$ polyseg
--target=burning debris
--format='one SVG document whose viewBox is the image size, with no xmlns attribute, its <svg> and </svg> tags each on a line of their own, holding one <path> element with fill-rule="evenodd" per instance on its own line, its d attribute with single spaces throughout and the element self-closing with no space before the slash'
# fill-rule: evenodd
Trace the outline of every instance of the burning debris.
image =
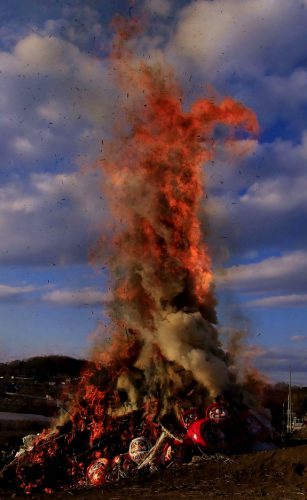
<svg viewBox="0 0 307 500">
<path fill-rule="evenodd" d="M 16 472 L 18 485 L 27 493 L 37 489 L 49 492 L 65 488 L 90 486 L 97 487 L 129 478 L 144 478 L 154 472 L 189 462 L 195 457 L 215 459 L 219 457 L 226 461 L 227 454 L 274 449 L 274 442 L 277 438 L 269 422 L 265 417 L 241 404 L 230 406 L 225 399 L 219 400 L 202 409 L 191 408 L 182 412 L 180 420 L 169 414 L 159 421 L 149 421 L 143 410 L 132 411 L 120 417 L 109 417 L 108 430 L 89 446 L 91 422 L 84 427 L 74 428 L 73 423 L 69 422 L 53 431 L 49 431 L 44 437 L 30 436 L 30 441 L 26 440 L 27 449 L 17 453 L 13 461 L 2 470 L 6 480 L 12 487 L 16 487 Z"/>
<path fill-rule="evenodd" d="M 58 422 L 35 439 L 27 453 L 22 453 L 4 472 L 8 481 L 28 492 L 38 489 L 48 492 L 58 489 L 87 484 L 97 486 L 124 478 L 146 474 L 158 469 L 189 461 L 195 455 L 226 454 L 269 446 L 275 436 L 267 419 L 244 404 L 244 390 L 237 382 L 233 361 L 221 347 L 217 325 L 211 259 L 202 235 L 200 214 L 204 191 L 203 164 L 214 158 L 215 146 L 230 145 L 243 134 L 256 134 L 258 127 L 254 113 L 229 97 L 219 100 L 201 99 L 193 103 L 189 112 L 183 105 L 184 95 L 171 72 L 165 65 L 150 66 L 135 56 L 133 51 L 138 25 L 132 18 L 128 22 L 117 19 L 111 63 L 119 85 L 129 97 L 129 103 L 121 106 L 121 116 L 112 141 L 104 145 L 104 159 L 96 164 L 103 177 L 103 191 L 112 215 L 112 225 L 107 228 L 92 256 L 96 262 L 108 260 L 114 284 L 114 296 L 109 308 L 111 342 L 106 342 L 102 326 L 92 353 L 96 369 L 85 372 L 78 391 L 73 397 L 63 423 Z"/>
</svg>

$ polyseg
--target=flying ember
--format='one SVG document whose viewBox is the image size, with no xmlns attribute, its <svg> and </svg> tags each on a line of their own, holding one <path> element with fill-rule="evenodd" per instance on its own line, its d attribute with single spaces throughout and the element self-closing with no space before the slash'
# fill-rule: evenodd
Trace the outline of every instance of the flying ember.
<svg viewBox="0 0 307 500">
<path fill-rule="evenodd" d="M 110 255 L 110 266 L 115 278 L 114 300 L 111 309 L 113 340 L 110 346 L 96 355 L 97 360 L 122 370 L 119 382 L 128 390 L 130 400 L 135 403 L 158 391 L 161 404 L 165 410 L 174 391 L 184 386 L 186 377 L 193 378 L 206 388 L 211 398 L 225 388 L 231 381 L 226 354 L 221 350 L 217 329 L 213 326 L 216 320 L 211 259 L 201 231 L 200 209 L 204 194 L 204 182 L 203 165 L 215 155 L 215 134 L 217 127 L 224 128 L 223 141 L 228 142 L 243 130 L 256 135 L 258 127 L 255 115 L 241 104 L 228 97 L 217 102 L 207 99 L 201 99 L 193 103 L 190 110 L 183 110 L 184 96 L 170 69 L 162 65 L 150 66 L 137 59 L 129 49 L 129 42 L 134 33 L 131 26 L 122 21 L 116 24 L 118 29 L 113 48 L 112 63 L 117 72 L 119 85 L 129 95 L 130 101 L 123 110 L 116 136 L 107 148 L 104 160 L 98 164 L 103 173 L 103 191 L 116 224 L 113 232 L 112 243 L 108 248 Z M 104 237 L 95 255 L 104 257 Z"/>
<path fill-rule="evenodd" d="M 135 49 L 140 26 L 133 20 L 117 19 L 109 63 L 116 86 L 122 95 L 119 115 L 112 140 L 104 144 L 104 156 L 96 164 L 102 175 L 102 190 L 110 211 L 111 221 L 92 253 L 92 260 L 98 262 L 108 260 L 114 291 L 108 313 L 110 320 L 107 326 L 110 340 L 106 341 L 103 327 L 93 348 L 93 364 L 84 374 L 77 393 L 72 398 L 64 422 L 57 422 L 34 442 L 33 449 L 18 457 L 16 465 L 19 486 L 28 492 L 38 488 L 47 491 L 88 483 L 95 486 L 139 473 L 154 466 L 163 467 L 173 460 L 186 461 L 196 452 L 221 451 L 226 453 L 241 449 L 250 449 L 256 441 L 269 441 L 272 437 L 270 424 L 243 403 L 243 388 L 237 381 L 232 359 L 222 348 L 218 332 L 211 258 L 202 231 L 201 209 L 205 196 L 205 164 L 214 158 L 216 147 L 226 146 L 243 137 L 258 134 L 258 124 L 254 113 L 232 98 L 202 98 L 187 106 L 183 90 L 171 70 L 164 62 L 148 63 L 136 56 Z"/>
</svg>

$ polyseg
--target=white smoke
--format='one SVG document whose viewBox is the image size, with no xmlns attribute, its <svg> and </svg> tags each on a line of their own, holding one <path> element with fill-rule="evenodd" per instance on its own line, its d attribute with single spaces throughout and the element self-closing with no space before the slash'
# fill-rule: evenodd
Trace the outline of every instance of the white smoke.
<svg viewBox="0 0 307 500">
<path fill-rule="evenodd" d="M 157 343 L 166 359 L 170 361 L 175 362 L 186 370 L 191 371 L 195 379 L 203 385 L 209 392 L 212 397 L 216 396 L 221 390 L 225 388 L 229 382 L 229 374 L 222 350 L 220 348 L 216 331 L 208 322 L 203 319 L 200 313 L 192 313 L 188 314 L 180 311 L 178 312 L 169 314 L 162 320 L 157 329 Z"/>
</svg>

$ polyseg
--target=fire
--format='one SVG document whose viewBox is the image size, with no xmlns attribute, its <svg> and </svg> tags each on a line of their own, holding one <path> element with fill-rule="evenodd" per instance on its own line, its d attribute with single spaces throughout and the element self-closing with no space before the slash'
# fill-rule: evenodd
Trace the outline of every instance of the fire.
<svg viewBox="0 0 307 500">
<path fill-rule="evenodd" d="M 103 176 L 103 193 L 108 202 L 114 224 L 111 244 L 105 245 L 103 234 L 91 258 L 98 260 L 108 258 L 114 281 L 114 297 L 109 311 L 112 340 L 101 349 L 93 348 L 97 371 L 86 373 L 70 408 L 71 417 L 64 426 L 42 437 L 30 457 L 34 479 L 25 481 L 22 460 L 18 470 L 21 486 L 29 491 L 43 483 L 46 490 L 55 487 L 33 473 L 33 464 L 55 464 L 55 456 L 70 473 L 65 483 L 62 471 L 58 483 L 79 484 L 91 457 L 104 456 L 111 458 L 128 444 L 138 428 L 148 439 L 157 438 L 157 418 L 170 412 L 176 413 L 178 406 L 196 402 L 199 395 L 207 402 L 235 382 L 228 366 L 227 357 L 220 344 L 216 323 L 214 287 L 211 258 L 202 233 L 200 211 L 205 193 L 204 164 L 214 158 L 217 141 L 216 130 L 223 128 L 223 140 L 226 145 L 241 134 L 257 135 L 258 125 L 254 113 L 229 97 L 220 100 L 201 98 L 186 109 L 184 92 L 167 65 L 149 65 L 132 54 L 133 38 L 140 32 L 137 23 L 117 20 L 112 54 L 110 60 L 117 84 L 127 98 L 112 140 L 105 146 L 104 159 L 96 163 Z M 129 413 L 119 398 L 123 392 L 130 405 Z M 110 450 L 110 432 L 117 443 Z M 117 421 L 115 417 L 126 413 L 126 420 Z"/>
<path fill-rule="evenodd" d="M 212 395 L 222 389 L 229 379 L 223 353 L 220 348 L 217 332 L 212 325 L 216 321 L 211 258 L 201 230 L 200 207 L 205 194 L 203 165 L 214 158 L 217 127 L 225 129 L 223 142 L 229 144 L 240 133 L 257 134 L 258 126 L 254 113 L 229 97 L 216 101 L 209 99 L 198 99 L 188 111 L 184 105 L 184 93 L 169 68 L 161 65 L 150 66 L 134 56 L 129 44 L 137 26 L 117 21 L 118 28 L 112 56 L 112 67 L 117 70 L 118 83 L 130 99 L 120 117 L 114 140 L 108 144 L 98 167 L 103 172 L 103 192 L 115 221 L 120 221 L 115 228 L 109 256 L 111 270 L 115 278 L 114 300 L 110 312 L 116 341 L 97 355 L 97 360 L 103 362 L 107 359 L 119 365 L 126 349 L 136 342 L 137 358 L 125 365 L 126 369 L 133 366 L 149 373 L 154 372 L 159 386 L 159 376 L 165 384 L 166 365 L 169 360 L 192 372 L 195 379 L 207 387 Z M 105 258 L 103 237 L 96 251 L 96 257 Z M 216 372 L 223 372 L 220 382 Z M 151 392 L 146 383 L 146 394 Z"/>
</svg>

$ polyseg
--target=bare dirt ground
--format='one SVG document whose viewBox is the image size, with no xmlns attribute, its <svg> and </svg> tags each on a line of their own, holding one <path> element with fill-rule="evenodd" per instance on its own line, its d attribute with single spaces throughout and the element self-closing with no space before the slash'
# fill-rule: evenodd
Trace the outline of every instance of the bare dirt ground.
<svg viewBox="0 0 307 500">
<path fill-rule="evenodd" d="M 0 489 L 0 499 L 14 498 L 18 500 L 27 498 L 51 500 L 62 499 L 94 500 L 104 498 L 112 500 L 153 499 L 166 500 L 210 498 L 215 499 L 234 499 L 239 498 L 246 500 L 263 498 L 284 500 L 301 499 L 307 499 L 307 445 L 302 445 L 289 448 L 230 457 L 230 460 L 212 457 L 206 460 L 196 457 L 192 463 L 168 469 L 142 480 L 126 481 L 96 489 L 90 489 L 86 488 L 45 495 L 34 493 L 28 496 L 18 494 L 4 489 Z"/>
</svg>

